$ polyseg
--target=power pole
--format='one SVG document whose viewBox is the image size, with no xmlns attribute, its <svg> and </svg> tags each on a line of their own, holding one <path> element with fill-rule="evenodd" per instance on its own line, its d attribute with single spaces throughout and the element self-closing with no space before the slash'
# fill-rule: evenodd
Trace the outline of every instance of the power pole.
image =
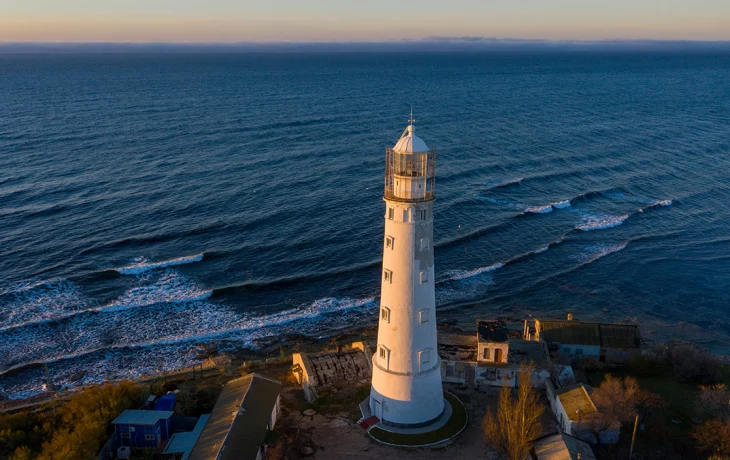
<svg viewBox="0 0 730 460">
<path fill-rule="evenodd" d="M 635 418 L 635 422 L 632 437 L 631 445 L 630 449 L 629 460 L 631 460 L 633 453 L 634 444 L 637 430 L 639 415 L 638 417 L 638 413 Z"/>
</svg>

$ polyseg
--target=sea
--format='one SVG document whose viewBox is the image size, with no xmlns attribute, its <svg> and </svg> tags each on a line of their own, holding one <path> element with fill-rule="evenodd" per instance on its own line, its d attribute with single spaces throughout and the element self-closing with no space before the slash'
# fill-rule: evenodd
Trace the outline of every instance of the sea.
<svg viewBox="0 0 730 460">
<path fill-rule="evenodd" d="M 293 335 L 324 339 L 343 330 L 376 325 L 384 225 L 383 181 L 385 149 L 397 141 L 413 109 L 416 133 L 438 154 L 434 226 L 438 320 L 470 331 L 476 318 L 524 319 L 542 317 L 639 323 L 646 341 L 691 340 L 720 355 L 730 352 L 730 52 L 607 52 L 546 50 L 538 52 L 225 52 L 25 53 L 0 55 L 0 394 L 13 400 L 44 392 L 45 368 L 61 388 L 165 372 L 199 363 L 211 351 L 257 350 Z"/>
</svg>

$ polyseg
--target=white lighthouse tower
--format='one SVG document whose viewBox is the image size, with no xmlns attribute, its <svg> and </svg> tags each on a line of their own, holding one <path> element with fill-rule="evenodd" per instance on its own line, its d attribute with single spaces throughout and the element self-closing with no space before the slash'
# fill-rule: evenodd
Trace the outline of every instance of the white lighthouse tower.
<svg viewBox="0 0 730 460">
<path fill-rule="evenodd" d="M 372 385 L 370 399 L 370 411 L 386 425 L 398 427 L 414 427 L 425 426 L 437 421 L 444 413 L 444 399 L 440 372 L 441 362 L 437 352 L 437 334 L 435 312 L 433 231 L 433 208 L 435 181 L 435 153 L 429 149 L 423 140 L 414 134 L 412 113 L 408 126 L 394 147 L 386 150 L 385 191 L 385 230 L 377 350 L 373 357 Z"/>
</svg>

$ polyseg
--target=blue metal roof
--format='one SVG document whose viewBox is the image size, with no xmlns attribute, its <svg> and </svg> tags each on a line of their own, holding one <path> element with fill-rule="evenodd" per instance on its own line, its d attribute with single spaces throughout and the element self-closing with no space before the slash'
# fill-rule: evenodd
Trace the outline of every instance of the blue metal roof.
<svg viewBox="0 0 730 460">
<path fill-rule="evenodd" d="M 112 421 L 112 424 L 146 425 L 155 425 L 159 419 L 168 419 L 173 415 L 172 411 L 141 410 L 125 410 L 121 415 Z"/>
<path fill-rule="evenodd" d="M 155 404 L 153 409 L 156 411 L 169 411 L 173 410 L 176 403 L 176 393 L 167 393 L 157 400 Z"/>
</svg>

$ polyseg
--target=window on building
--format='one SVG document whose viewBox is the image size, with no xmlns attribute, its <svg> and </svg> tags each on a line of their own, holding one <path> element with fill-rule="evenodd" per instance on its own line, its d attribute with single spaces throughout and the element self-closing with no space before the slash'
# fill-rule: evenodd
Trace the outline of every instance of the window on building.
<svg viewBox="0 0 730 460">
<path fill-rule="evenodd" d="M 381 310 L 381 319 L 387 322 L 390 322 L 390 309 L 386 307 L 382 307 Z"/>
<path fill-rule="evenodd" d="M 386 239 L 385 244 L 386 248 L 393 249 L 394 247 L 394 238 L 390 236 L 386 236 Z"/>
<path fill-rule="evenodd" d="M 388 219 L 394 219 L 394 208 L 388 208 Z"/>
<path fill-rule="evenodd" d="M 430 310 L 428 309 L 424 309 L 419 311 L 419 324 L 423 324 L 429 322 Z"/>
<path fill-rule="evenodd" d="M 420 283 L 422 284 L 428 282 L 428 271 L 421 271 L 420 274 Z"/>
<path fill-rule="evenodd" d="M 131 438 L 131 434 L 128 432 L 122 432 L 121 434 L 121 438 L 127 439 Z"/>
<path fill-rule="evenodd" d="M 427 210 L 423 209 L 424 210 L 419 210 L 419 219 L 423 221 L 423 220 L 427 220 Z"/>
<path fill-rule="evenodd" d="M 410 216 L 409 210 L 404 210 L 403 213 L 403 222 L 409 222 L 410 220 L 409 216 Z"/>
<path fill-rule="evenodd" d="M 447 365 L 446 368 L 446 377 L 452 377 L 454 376 L 454 372 L 455 366 L 453 365 Z"/>
<path fill-rule="evenodd" d="M 386 347 L 382 346 L 380 346 L 379 351 L 379 356 L 381 360 L 381 362 L 383 366 L 386 370 L 389 369 L 389 351 Z"/>
<path fill-rule="evenodd" d="M 393 278 L 393 274 L 391 270 L 385 269 L 384 272 L 384 280 L 390 283 L 392 283 Z"/>
<path fill-rule="evenodd" d="M 430 362 L 431 351 L 430 349 L 426 349 L 419 352 L 419 362 L 421 370 L 425 370 L 426 365 Z"/>
<path fill-rule="evenodd" d="M 151 434 L 146 434 L 145 437 L 146 440 L 150 440 L 151 441 L 155 440 L 155 435 Z"/>
<path fill-rule="evenodd" d="M 483 350 L 483 359 L 490 359 L 490 349 L 485 347 Z"/>
<path fill-rule="evenodd" d="M 420 240 L 420 250 L 428 250 L 430 246 L 430 240 L 427 238 L 423 238 L 421 239 Z"/>
</svg>

